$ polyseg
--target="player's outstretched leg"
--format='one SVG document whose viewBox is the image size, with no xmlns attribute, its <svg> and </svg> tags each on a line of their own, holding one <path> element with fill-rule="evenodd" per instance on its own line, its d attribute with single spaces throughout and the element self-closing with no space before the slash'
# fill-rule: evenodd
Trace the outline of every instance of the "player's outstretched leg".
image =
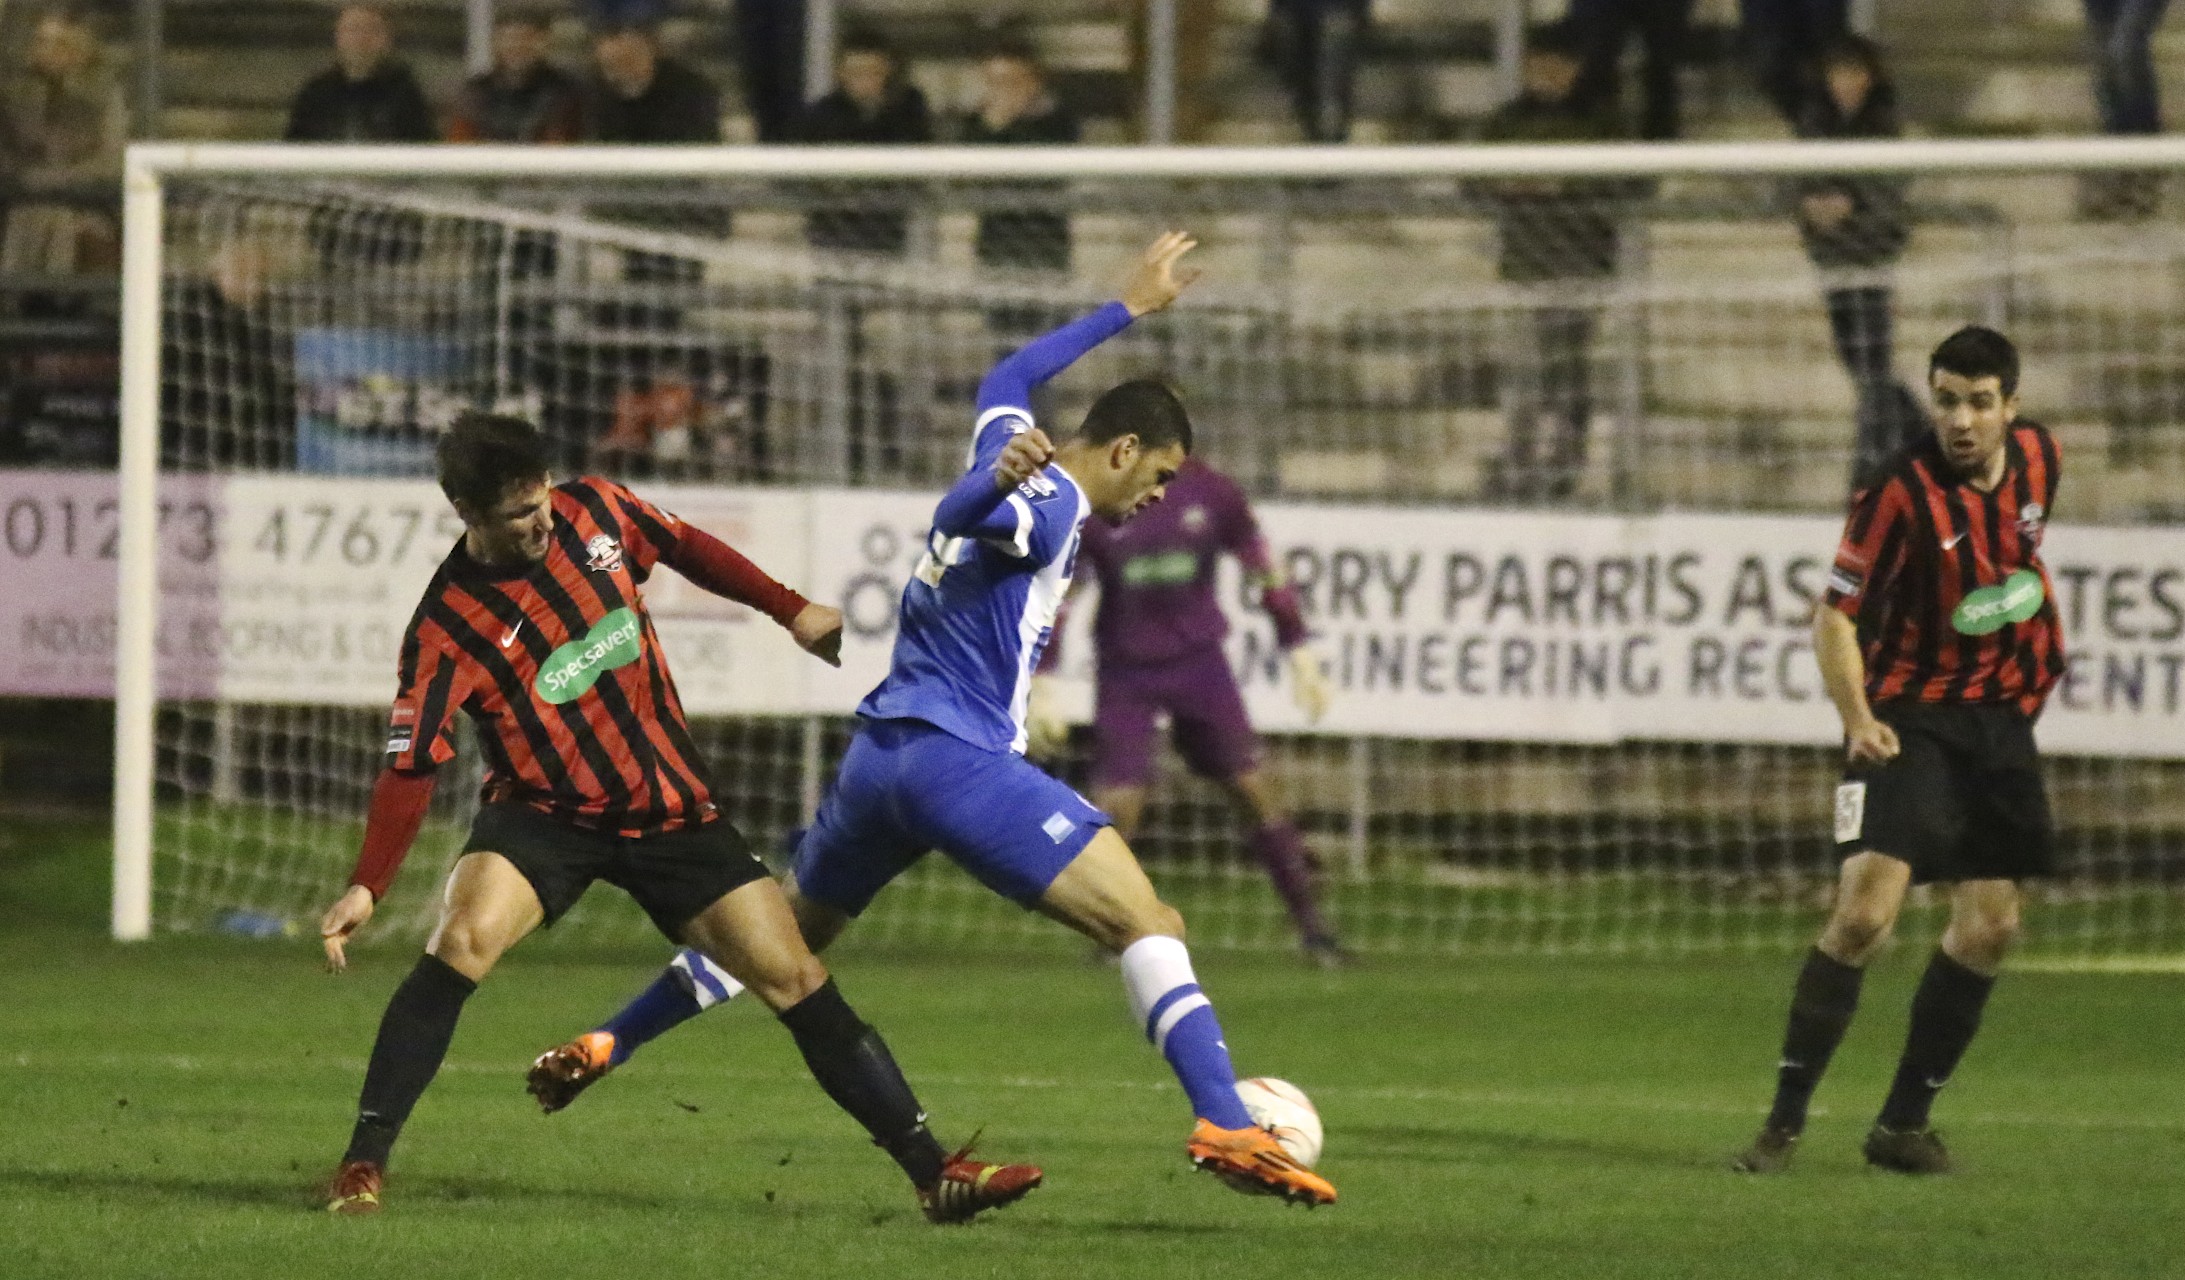
<svg viewBox="0 0 2185 1280">
<path fill-rule="evenodd" d="M 1215 1010 L 1197 981 L 1182 935 L 1182 918 L 1158 897 L 1124 841 L 1110 828 L 1103 828 L 1054 880 L 1039 901 L 1040 908 L 1120 954 L 1121 971 L 1138 1028 L 1166 1058 L 1192 1104 L 1197 1121 L 1186 1147 L 1193 1164 L 1239 1189 L 1309 1205 L 1334 1204 L 1338 1193 L 1326 1179 L 1298 1164 L 1268 1132 L 1255 1124 L 1238 1096 L 1234 1069 Z"/>
<path fill-rule="evenodd" d="M 1042 1171 L 1027 1164 L 998 1165 L 970 1160 L 969 1144 L 950 1155 L 927 1128 L 926 1116 L 879 1033 L 860 1019 L 806 943 L 781 887 L 772 880 L 758 880 L 731 891 L 689 924 L 685 938 L 743 983 L 772 1010 L 790 1032 L 816 1081 L 835 1103 L 857 1120 L 910 1178 L 927 1219 L 943 1223 L 966 1222 L 983 1210 L 1013 1203 L 1042 1182 Z"/>
<path fill-rule="evenodd" d="M 697 950 L 685 946 L 646 989 L 598 1027 L 537 1056 L 527 1074 L 526 1087 L 545 1113 L 553 1113 L 569 1105 L 582 1091 L 628 1059 L 640 1047 L 700 1013 L 743 992 L 745 986 Z"/>
<path fill-rule="evenodd" d="M 1804 1128 L 1811 1098 L 1856 1012 L 1865 965 L 1887 939 L 1910 882 L 1911 869 L 1905 862 L 1875 853 L 1860 853 L 1844 861 L 1836 905 L 1818 943 L 1808 954 L 1796 981 L 1779 1064 L 1778 1083 L 1769 1116 L 1753 1142 L 1731 1162 L 1734 1170 L 1751 1173 L 1772 1173 L 1787 1169 Z"/>
<path fill-rule="evenodd" d="M 1900 1172 L 1920 1174 L 1949 1172 L 1950 1155 L 1929 1122 L 1933 1101 L 1954 1071 L 1977 1032 L 1998 968 L 2018 932 L 2018 891 L 2008 879 L 1962 882 L 1954 888 L 1951 920 L 1940 946 L 1933 954 L 1914 996 L 1906 1044 L 1885 1104 L 1863 1147 L 1869 1164 Z"/>
<path fill-rule="evenodd" d="M 502 953 L 537 926 L 544 914 L 536 894 L 514 865 L 495 853 L 473 852 L 460 859 L 447 886 L 447 912 L 412 971 L 397 988 L 383 1016 L 368 1065 L 352 1137 L 329 1191 L 328 1210 L 339 1214 L 377 1213 L 385 1168 L 393 1146 L 415 1104 L 440 1068 L 465 1002 Z"/>
</svg>

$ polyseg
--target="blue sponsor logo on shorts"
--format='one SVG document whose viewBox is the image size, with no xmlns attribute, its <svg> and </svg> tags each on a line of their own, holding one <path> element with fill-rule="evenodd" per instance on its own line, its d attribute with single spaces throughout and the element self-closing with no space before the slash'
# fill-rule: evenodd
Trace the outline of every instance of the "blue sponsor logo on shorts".
<svg viewBox="0 0 2185 1280">
<path fill-rule="evenodd" d="M 1077 824 L 1058 810 L 1050 816 L 1042 825 L 1042 829 L 1054 843 L 1060 845 L 1075 829 Z"/>
</svg>

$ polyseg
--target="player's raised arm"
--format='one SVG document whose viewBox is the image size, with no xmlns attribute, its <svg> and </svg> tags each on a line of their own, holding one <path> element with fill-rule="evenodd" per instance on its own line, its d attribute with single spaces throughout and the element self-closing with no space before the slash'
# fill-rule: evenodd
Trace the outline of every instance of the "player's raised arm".
<svg viewBox="0 0 2185 1280">
<path fill-rule="evenodd" d="M 1168 308 L 1202 273 L 1198 269 L 1180 267 L 1181 259 L 1199 243 L 1187 233 L 1172 230 L 1158 238 L 1143 254 L 1123 290 L 1121 300 L 1134 318 Z"/>
<path fill-rule="evenodd" d="M 1125 283 L 1118 300 L 1043 335 L 997 363 L 980 385 L 977 404 L 982 427 L 999 411 L 1015 410 L 1028 418 L 1031 392 L 1143 315 L 1167 308 L 1201 273 L 1179 265 L 1182 259 L 1198 242 L 1182 231 L 1162 235 L 1142 254 Z"/>
<path fill-rule="evenodd" d="M 1167 308 L 1201 274 L 1179 263 L 1198 242 L 1184 232 L 1169 232 L 1156 239 L 1136 262 L 1117 300 L 1041 336 L 997 363 L 982 382 L 977 396 L 978 424 L 969 469 L 935 509 L 934 528 L 946 537 L 979 538 L 1014 544 L 1020 542 L 1029 518 L 1025 511 L 1004 505 L 1009 493 L 1050 464 L 1056 451 L 1051 439 L 1031 422 L 1031 392 L 1141 316 Z"/>
</svg>

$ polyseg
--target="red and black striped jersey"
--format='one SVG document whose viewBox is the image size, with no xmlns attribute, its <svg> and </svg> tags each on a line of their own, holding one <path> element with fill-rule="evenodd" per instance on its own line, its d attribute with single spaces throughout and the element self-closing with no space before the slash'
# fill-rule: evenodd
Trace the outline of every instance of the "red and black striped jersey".
<svg viewBox="0 0 2185 1280">
<path fill-rule="evenodd" d="M 458 709 L 474 722 L 488 764 L 484 800 L 517 800 L 580 825 L 632 835 L 704 824 L 716 814 L 711 789 L 639 588 L 659 561 L 673 558 L 686 528 L 673 516 L 609 481 L 583 476 L 552 490 L 553 530 L 545 560 L 523 569 L 493 569 L 471 558 L 460 539 L 434 576 L 409 626 L 400 657 L 400 692 L 392 710 L 386 765 L 405 774 L 432 770 L 452 757 L 452 718 Z"/>
<path fill-rule="evenodd" d="M 1866 667 L 1866 691 L 1870 702 L 2014 703 L 2033 716 L 2064 671 L 2065 661 L 2053 585 L 2038 550 L 2059 482 L 2060 460 L 2054 437 L 2037 423 L 2019 422 L 2007 434 L 2005 475 L 1991 493 L 1957 477 L 1932 434 L 1910 449 L 1882 481 L 1856 495 L 1826 588 L 1825 602 L 1856 620 Z"/>
</svg>

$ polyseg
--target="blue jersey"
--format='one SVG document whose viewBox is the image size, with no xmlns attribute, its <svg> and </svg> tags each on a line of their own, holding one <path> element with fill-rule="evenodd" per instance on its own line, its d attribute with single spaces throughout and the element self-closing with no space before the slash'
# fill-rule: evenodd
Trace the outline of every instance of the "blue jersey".
<svg viewBox="0 0 2185 1280">
<path fill-rule="evenodd" d="M 978 416 L 966 472 L 937 508 L 925 553 L 903 593 L 890 673 L 857 708 L 867 720 L 920 720 L 978 748 L 1022 753 L 1026 742 L 1026 708 L 1032 673 L 1049 638 L 1075 567 L 1081 528 L 1091 509 L 1083 491 L 1061 467 L 1051 466 L 1003 494 L 991 469 L 1008 440 L 1035 425 L 1029 406 L 1031 389 L 1130 322 L 1122 304 L 1111 304 L 1031 343 L 996 366 L 980 388 Z"/>
</svg>

